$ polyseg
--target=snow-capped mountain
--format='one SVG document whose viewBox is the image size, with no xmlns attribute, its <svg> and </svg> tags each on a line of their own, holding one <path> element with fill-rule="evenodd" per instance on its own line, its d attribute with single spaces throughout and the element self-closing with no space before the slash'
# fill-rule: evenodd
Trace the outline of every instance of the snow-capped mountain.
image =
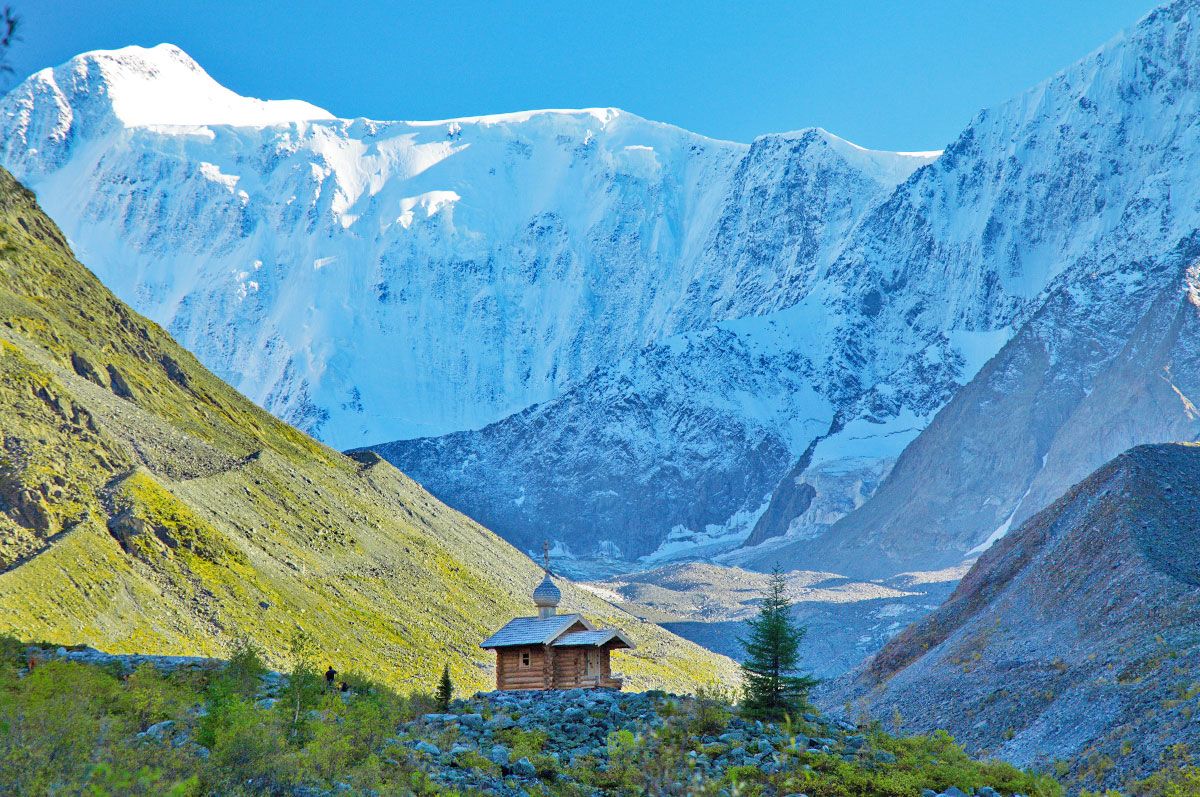
<svg viewBox="0 0 1200 797">
<path fill-rule="evenodd" d="M 1096 325 L 1098 348 L 1129 337 L 1089 308 L 1133 307 L 1128 286 L 1171 272 L 1134 265 L 1165 257 L 1200 224 L 1196 0 L 1166 6 L 1082 61 L 1002 106 L 981 113 L 942 155 L 869 152 L 818 129 L 763 137 L 749 145 L 715 141 L 612 109 L 537 112 L 434 122 L 338 120 L 307 104 L 248 101 L 219 87 L 176 47 L 92 53 L 32 76 L 0 103 L 0 160 L 33 187 L 92 268 L 123 297 L 162 323 L 216 371 L 264 406 L 340 447 L 374 444 L 438 495 L 529 548 L 547 536 L 572 553 L 655 558 L 716 553 L 747 542 L 729 561 L 827 567 L 820 557 L 865 570 L 924 568 L 973 552 L 1069 480 L 1044 438 L 1058 427 L 1036 411 L 1010 415 L 1011 451 L 1032 452 L 1029 467 L 983 466 L 1008 449 L 998 437 L 971 449 L 989 426 L 971 420 L 950 435 L 947 413 L 986 418 L 988 404 L 963 410 L 971 380 L 997 379 L 999 352 L 1028 379 L 1054 382 L 1075 363 L 1011 355 L 1031 337 L 1073 358 L 1089 343 L 1058 347 L 1055 338 Z M 985 472 L 984 508 L 922 502 L 943 486 L 969 503 Z M 1124 417 L 1130 441 L 1178 427 Z M 1065 296 L 1078 304 L 1070 313 L 1053 314 Z"/>
<path fill-rule="evenodd" d="M 686 300 L 674 324 L 696 329 L 669 336 L 598 369 L 554 398 L 476 431 L 377 445 L 375 449 L 464 511 L 533 550 L 546 537 L 564 544 L 564 553 L 606 555 L 621 558 L 711 555 L 735 546 L 749 534 L 778 481 L 807 449 L 826 436 L 845 399 L 828 392 L 813 363 L 827 356 L 830 324 L 819 301 L 763 313 L 786 292 L 807 296 L 822 278 L 830 257 L 861 215 L 923 156 L 881 162 L 820 131 L 756 139 L 732 177 L 728 198 L 693 269 Z M 869 423 L 849 426 L 842 447 L 855 448 L 851 437 L 890 422 L 905 442 L 920 429 L 918 417 L 930 414 L 947 397 L 959 370 L 922 364 L 915 371 L 924 381 Z M 898 454 L 903 444 L 868 446 L 869 469 Z M 757 300 L 759 313 L 713 323 L 710 317 L 751 313 Z M 844 500 L 843 493 L 830 491 L 828 500 Z M 938 363 L 961 359 L 950 353 Z"/>
<path fill-rule="evenodd" d="M 696 503 L 692 483 L 742 481 L 712 505 L 680 512 L 652 489 L 639 507 L 668 526 L 631 524 L 629 510 L 618 508 L 600 546 L 644 553 L 657 549 L 668 536 L 744 536 L 780 476 L 829 424 L 833 407 L 805 377 L 812 342 L 821 346 L 821 330 L 797 315 L 763 324 L 741 321 L 787 306 L 812 291 L 856 220 L 935 154 L 869 152 L 818 129 L 764 137 L 749 145 L 715 141 L 611 109 L 541 112 L 419 123 L 336 120 L 308 104 L 241 99 L 216 84 L 177 47 L 87 53 L 29 78 L 0 104 L 4 163 L 34 188 L 90 266 L 121 295 L 159 321 L 226 379 L 267 408 L 340 447 L 476 429 L 546 401 L 583 402 L 575 412 L 602 411 L 588 403 L 612 379 L 657 391 L 644 426 L 615 427 L 594 453 L 604 474 L 561 473 L 540 480 L 517 463 L 542 457 L 544 440 L 512 440 L 498 454 L 519 478 L 501 490 L 510 506 L 529 494 L 528 510 L 516 518 L 543 533 L 560 518 L 530 514 L 547 503 L 533 494 L 550 490 L 592 506 L 627 503 L 628 487 L 593 493 L 588 481 L 648 485 L 664 478 L 679 484 L 673 503 Z M 447 463 L 431 456 L 407 466 L 459 506 L 473 504 L 437 478 Z M 689 381 L 694 419 L 669 422 L 673 399 Z M 586 461 L 585 442 L 563 428 L 567 460 Z M 590 526 L 553 534 L 575 550 Z M 484 463 L 486 451 L 460 452 L 450 442 L 433 448 Z M 724 371 L 722 384 L 705 386 L 705 368 Z M 723 427 L 728 447 L 706 438 Z M 608 457 L 613 446 L 631 452 L 622 460 Z M 709 359 L 681 362 L 699 347 Z"/>
<path fill-rule="evenodd" d="M 1016 328 L 1015 336 L 905 451 L 874 497 L 817 540 L 776 540 L 734 558 L 750 563 L 811 563 L 857 575 L 888 575 L 913 563 L 932 568 L 976 555 L 1104 462 L 1134 444 L 1194 439 L 1200 432 L 1194 400 L 1200 387 L 1200 362 L 1195 358 L 1197 232 L 1200 228 L 1200 4 L 1189 0 L 1159 8 L 1126 34 L 1017 99 L 980 116 L 932 167 L 921 171 L 857 229 L 877 228 L 870 240 L 852 243 L 833 268 L 861 275 L 859 293 L 880 282 L 903 285 L 905 314 L 922 292 L 921 314 L 959 317 L 968 328 Z M 886 325 L 866 332 L 871 341 L 895 327 Z M 957 288 L 938 297 L 937 280 Z"/>
<path fill-rule="evenodd" d="M 643 345 L 669 318 L 680 281 L 671 275 L 687 247 L 698 247 L 695 220 L 717 212 L 728 176 L 744 147 L 712 141 L 610 109 L 542 112 L 435 123 L 396 123 L 334 119 L 309 105 L 233 99 L 177 47 L 89 53 L 33 76 L 6 97 L 1 109 L 4 163 L 33 187 L 101 279 L 169 329 L 214 369 L 257 402 L 339 446 L 475 427 L 545 398 L 613 356 L 614 348 Z M 185 115 L 157 98 L 177 94 L 187 98 Z"/>
<path fill-rule="evenodd" d="M 714 552 L 704 544 L 749 534 L 746 548 L 721 559 L 766 568 L 776 563 L 873 576 L 961 562 L 1127 445 L 1195 435 L 1187 415 L 1190 400 L 1116 403 L 1123 411 L 1062 418 L 1074 402 L 1094 391 L 1111 398 L 1115 389 L 1160 393 L 1159 369 L 1186 369 L 1181 347 L 1170 343 L 1136 379 L 1117 382 L 1103 366 L 1128 340 L 1152 296 L 1175 297 L 1165 312 L 1188 312 L 1178 262 L 1164 256 L 1200 222 L 1197 67 L 1196 2 L 1182 2 L 1163 8 L 1085 59 L 1001 107 L 983 112 L 938 159 L 865 208 L 828 264 L 810 261 L 813 276 L 771 284 L 772 306 L 786 308 L 717 324 L 744 345 L 676 346 L 691 378 L 681 378 L 669 355 L 642 356 L 642 364 L 584 398 L 570 393 L 529 414 L 431 446 L 427 441 L 397 445 L 391 455 L 442 493 L 469 496 L 465 505 L 503 528 L 537 527 L 539 517 L 561 528 L 585 527 L 587 539 L 630 540 L 629 554 L 647 552 L 629 538 L 662 542 L 665 555 L 690 542 L 690 553 Z M 761 433 L 710 418 L 759 418 L 744 410 L 726 415 L 712 409 L 733 394 L 726 377 L 754 373 L 754 355 L 764 344 L 772 354 L 773 389 L 741 392 L 788 406 L 808 427 L 790 434 L 791 470 L 775 455 L 788 433 Z M 684 471 L 672 455 L 683 448 L 669 434 L 629 433 L 627 429 L 684 429 L 706 423 L 694 436 L 718 442 L 716 455 L 692 454 Z M 1015 334 L 1017 338 L 980 378 L 995 382 L 990 389 L 958 390 Z M 502 472 L 518 495 L 482 495 L 481 476 Z M 891 465 L 951 396 L 956 397 L 888 476 Z M 742 234 L 713 249 L 740 263 L 734 240 L 762 243 Z M 765 512 L 759 501 L 763 484 L 780 475 Z M 788 386 L 802 373 L 813 396 Z M 1019 393 L 1018 383 L 1047 385 L 1043 392 Z M 661 466 L 629 467 L 638 456 Z M 1044 351 L 1028 355 L 1031 339 Z M 544 435 L 538 423 L 561 431 Z"/>
</svg>

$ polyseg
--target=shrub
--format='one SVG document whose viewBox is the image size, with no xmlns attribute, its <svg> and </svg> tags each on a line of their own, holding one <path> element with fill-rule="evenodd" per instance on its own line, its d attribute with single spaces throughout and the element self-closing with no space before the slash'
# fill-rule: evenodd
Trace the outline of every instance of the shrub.
<svg viewBox="0 0 1200 797">
<path fill-rule="evenodd" d="M 702 688 L 697 691 L 695 698 L 690 703 L 687 726 L 689 733 L 700 736 L 717 734 L 727 727 L 732 715 L 730 707 L 731 697 L 726 693 L 714 688 Z"/>
<path fill-rule="evenodd" d="M 269 670 L 263 661 L 261 649 L 249 638 L 243 636 L 235 640 L 230 650 L 228 662 L 224 670 L 225 677 L 229 678 L 235 690 L 246 698 L 254 697 L 259 687 L 261 677 Z"/>
</svg>

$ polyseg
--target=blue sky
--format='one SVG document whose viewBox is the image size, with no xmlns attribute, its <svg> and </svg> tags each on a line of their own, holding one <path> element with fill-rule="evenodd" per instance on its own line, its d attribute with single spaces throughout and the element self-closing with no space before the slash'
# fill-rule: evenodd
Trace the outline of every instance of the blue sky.
<svg viewBox="0 0 1200 797">
<path fill-rule="evenodd" d="M 867 147 L 908 150 L 940 149 L 982 108 L 998 103 L 1072 62 L 1136 21 L 1155 4 L 1144 0 L 903 0 L 711 2 L 704 0 L 657 2 L 354 2 L 350 3 L 141 0 L 9 0 L 24 19 L 26 33 L 11 59 L 20 76 L 87 50 L 168 41 L 183 47 L 221 83 L 247 96 L 306 99 L 340 116 L 386 119 L 426 119 L 551 107 L 615 106 L 711 136 L 746 141 L 759 134 L 818 125 Z"/>
</svg>

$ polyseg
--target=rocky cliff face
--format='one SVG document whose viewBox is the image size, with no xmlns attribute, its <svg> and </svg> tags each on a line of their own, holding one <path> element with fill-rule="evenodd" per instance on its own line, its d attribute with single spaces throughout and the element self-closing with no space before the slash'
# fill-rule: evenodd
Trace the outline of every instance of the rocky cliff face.
<svg viewBox="0 0 1200 797">
<path fill-rule="evenodd" d="M 855 678 L 828 691 L 824 699 L 835 705 L 851 698 L 881 719 L 899 715 L 911 729 L 948 728 L 970 751 L 998 756 L 1023 764 L 1067 760 L 1072 775 L 1083 783 L 1120 788 L 1127 777 L 1158 769 L 1172 745 L 1200 743 L 1200 726 L 1193 720 L 1200 703 L 1192 663 L 1200 650 L 1196 629 L 1200 619 L 1200 449 L 1189 444 L 1138 446 L 1105 465 L 984 553 L 942 608 L 897 636 L 857 672 Z"/>
<path fill-rule="evenodd" d="M 905 450 L 887 480 L 863 507 L 838 521 L 826 537 L 781 545 L 770 554 L 801 563 L 819 562 L 832 569 L 862 575 L 886 575 L 913 563 L 942 567 L 975 556 L 1121 450 L 1146 441 L 1193 440 L 1200 432 L 1200 418 L 1191 399 L 1200 389 L 1200 365 L 1195 354 L 1200 330 L 1196 265 L 1200 247 L 1191 239 L 1164 257 L 1090 271 L 1085 279 L 1065 280 L 1009 344 L 940 412 L 926 430 Z"/>
<path fill-rule="evenodd" d="M 1200 43 L 1195 2 L 1177 2 L 1153 12 L 1134 29 L 1015 101 L 982 114 L 933 166 L 921 171 L 863 220 L 830 272 L 854 268 L 853 297 L 888 285 L 878 319 L 899 311 L 919 331 L 929 316 L 958 318 L 949 329 L 996 330 L 1001 342 L 1013 331 L 1012 339 L 941 411 L 900 457 L 874 497 L 813 542 L 801 534 L 742 554 L 739 560 L 758 566 L 780 557 L 799 567 L 818 565 L 858 575 L 884 575 L 898 570 L 945 565 L 977 553 L 1116 453 L 1135 443 L 1191 439 L 1197 434 L 1190 395 L 1197 377 L 1190 345 L 1196 312 L 1190 267 L 1197 254 L 1192 235 L 1200 225 L 1199 161 L 1191 155 L 1200 143 Z M 894 321 L 865 327 L 855 338 L 883 346 L 903 325 Z"/>
</svg>

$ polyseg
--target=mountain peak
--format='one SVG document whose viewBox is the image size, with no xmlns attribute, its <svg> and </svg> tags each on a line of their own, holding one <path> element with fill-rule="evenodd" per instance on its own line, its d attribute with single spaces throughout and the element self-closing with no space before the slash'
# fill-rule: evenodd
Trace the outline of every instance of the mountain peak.
<svg viewBox="0 0 1200 797">
<path fill-rule="evenodd" d="M 263 126 L 308 120 L 333 118 L 330 113 L 307 102 L 296 100 L 263 100 L 242 96 L 220 85 L 193 59 L 176 45 L 164 43 L 153 47 L 130 46 L 114 50 L 98 50 L 81 54 L 58 68 L 41 70 L 27 81 L 74 95 L 105 97 L 113 115 L 126 127 L 161 125 L 195 126 L 213 124 L 248 126 Z"/>
</svg>

